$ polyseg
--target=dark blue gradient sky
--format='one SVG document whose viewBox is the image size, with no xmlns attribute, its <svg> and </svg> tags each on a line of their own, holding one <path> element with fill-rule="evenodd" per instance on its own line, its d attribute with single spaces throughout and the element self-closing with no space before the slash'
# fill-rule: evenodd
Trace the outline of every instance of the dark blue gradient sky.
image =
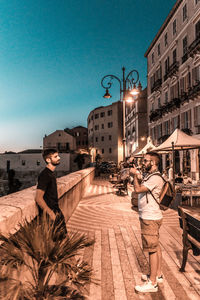
<svg viewBox="0 0 200 300">
<path fill-rule="evenodd" d="M 79 125 L 87 126 L 87 117 L 90 111 L 96 107 L 109 104 L 119 99 L 119 87 L 117 81 L 111 92 L 113 96 L 112 100 L 106 100 L 102 97 L 104 91 L 100 83 L 103 76 L 107 74 L 113 74 L 121 78 L 122 74 L 121 67 L 125 66 L 128 72 L 135 68 L 139 71 L 142 87 L 146 87 L 146 60 L 143 55 L 176 1 L 172 0 L 163 1 L 159 0 L 0 0 L 0 141 L 0 152 L 12 150 L 17 151 L 29 148 L 40 148 L 43 136 L 52 132 L 57 129 L 62 129 Z"/>
</svg>

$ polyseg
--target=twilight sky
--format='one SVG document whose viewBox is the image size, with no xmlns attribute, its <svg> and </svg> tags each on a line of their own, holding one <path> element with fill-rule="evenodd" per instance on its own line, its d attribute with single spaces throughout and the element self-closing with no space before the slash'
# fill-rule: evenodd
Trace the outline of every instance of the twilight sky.
<svg viewBox="0 0 200 300">
<path fill-rule="evenodd" d="M 105 91 L 101 86 L 101 80 L 104 75 L 113 74 L 122 78 L 122 66 L 126 67 L 127 73 L 133 69 L 138 70 L 143 88 L 146 87 L 146 59 L 143 55 L 176 1 L 172 0 L 163 1 L 159 0 L 0 0 L 0 148 L 0 152 L 9 151 L 18 151 L 42 146 L 42 139 L 45 134 L 49 134 L 56 130 L 79 125 L 87 126 L 87 117 L 90 111 L 96 107 L 110 104 L 119 99 L 119 85 L 116 81 L 110 92 L 113 96 L 111 100 L 106 100 L 102 97 Z"/>
</svg>

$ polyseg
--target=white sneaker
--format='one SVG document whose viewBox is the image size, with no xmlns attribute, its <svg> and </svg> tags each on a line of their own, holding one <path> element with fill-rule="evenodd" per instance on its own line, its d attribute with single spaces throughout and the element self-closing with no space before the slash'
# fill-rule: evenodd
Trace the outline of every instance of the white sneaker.
<svg viewBox="0 0 200 300">
<path fill-rule="evenodd" d="M 135 290 L 138 292 L 144 293 L 151 292 L 156 292 L 158 291 L 158 287 L 157 282 L 154 286 L 152 283 L 149 279 L 142 285 L 135 286 Z"/>
<path fill-rule="evenodd" d="M 141 276 L 141 280 L 146 281 L 150 278 L 150 275 L 148 274 L 142 274 Z M 162 275 L 158 277 L 157 275 L 156 279 L 157 283 L 163 283 L 164 277 L 163 279 L 163 275 Z"/>
</svg>

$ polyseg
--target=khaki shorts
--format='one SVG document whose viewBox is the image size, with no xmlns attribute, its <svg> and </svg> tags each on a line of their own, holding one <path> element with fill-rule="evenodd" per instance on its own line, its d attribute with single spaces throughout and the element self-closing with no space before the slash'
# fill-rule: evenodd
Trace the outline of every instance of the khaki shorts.
<svg viewBox="0 0 200 300">
<path fill-rule="evenodd" d="M 159 230 L 162 223 L 162 219 L 158 220 L 149 220 L 141 219 L 140 217 L 141 234 L 142 240 L 143 250 L 149 252 L 157 252 L 157 248 L 159 244 Z"/>
</svg>

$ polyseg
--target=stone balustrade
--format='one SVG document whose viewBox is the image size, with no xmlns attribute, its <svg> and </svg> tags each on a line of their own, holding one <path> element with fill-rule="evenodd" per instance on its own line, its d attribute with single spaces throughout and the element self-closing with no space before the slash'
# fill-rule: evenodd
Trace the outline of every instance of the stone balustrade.
<svg viewBox="0 0 200 300">
<path fill-rule="evenodd" d="M 0 198 L 0 232 L 4 234 L 13 233 L 17 231 L 18 225 L 20 223 L 25 219 L 30 221 L 38 214 L 38 210 L 34 199 L 36 190 L 36 186 L 34 186 L 23 190 Z M 66 221 L 68 221 L 83 195 L 85 191 L 90 184 L 93 179 L 94 175 L 94 168 L 88 168 L 75 172 L 71 173 L 65 176 L 61 177 L 57 179 L 58 189 L 59 205 L 62 210 L 65 217 Z"/>
</svg>

